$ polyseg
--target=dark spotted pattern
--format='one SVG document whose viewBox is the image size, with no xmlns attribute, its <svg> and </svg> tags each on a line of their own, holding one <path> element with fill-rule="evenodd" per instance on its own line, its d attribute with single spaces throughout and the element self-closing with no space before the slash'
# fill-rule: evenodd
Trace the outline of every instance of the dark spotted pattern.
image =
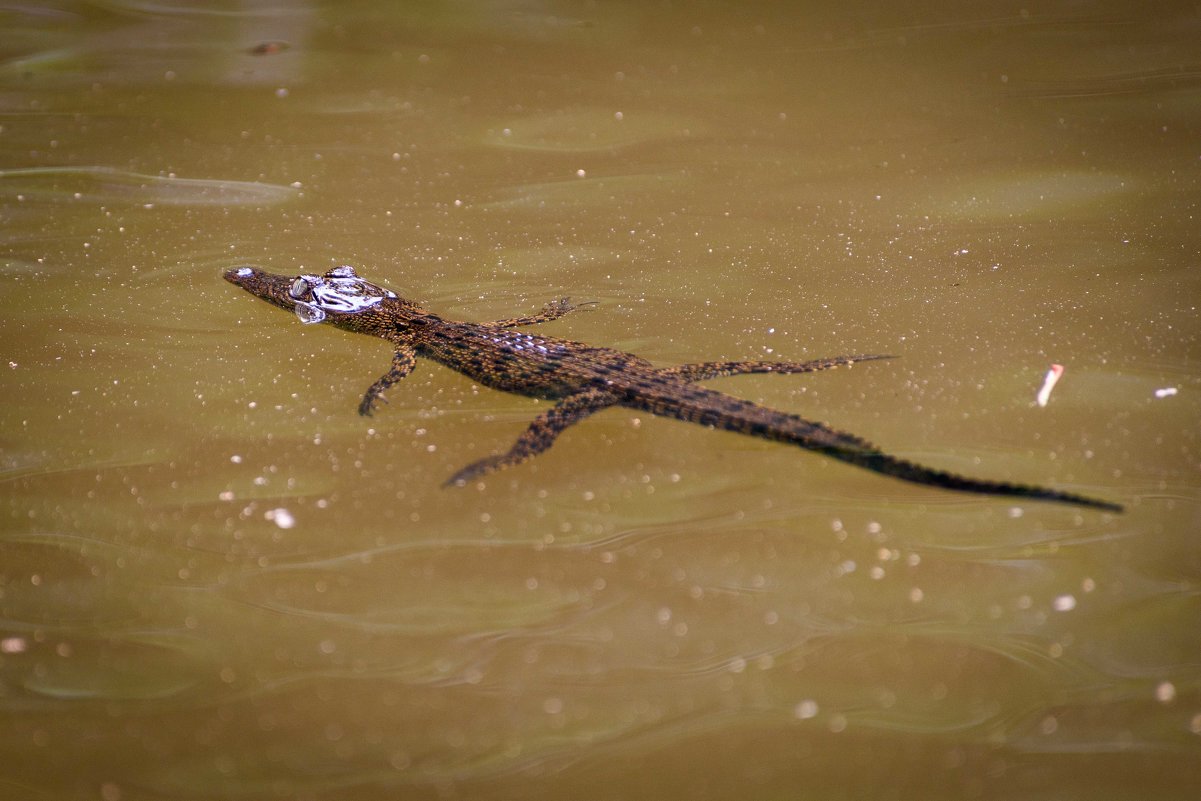
<svg viewBox="0 0 1201 801">
<path fill-rule="evenodd" d="M 575 308 L 566 298 L 547 304 L 539 314 L 483 323 L 448 321 L 400 297 L 386 297 L 378 303 L 356 313 L 342 313 L 329 307 L 324 321 L 342 329 L 385 338 L 397 348 L 390 370 L 369 387 L 359 406 L 360 414 L 371 415 L 387 390 L 415 369 L 417 355 L 433 359 L 491 388 L 559 402 L 538 416 L 507 452 L 476 461 L 451 477 L 447 484 L 463 484 L 500 469 L 518 464 L 548 449 L 563 429 L 609 406 L 622 406 L 676 419 L 798 446 L 885 475 L 914 483 L 952 490 L 1066 503 L 1118 512 L 1118 504 L 1046 488 L 970 478 L 923 466 L 887 454 L 860 437 L 693 384 L 703 379 L 751 373 L 806 373 L 889 356 L 846 356 L 802 362 L 706 362 L 661 369 L 633 354 L 512 329 L 557 319 Z M 296 279 L 243 266 L 226 272 L 225 278 L 274 305 L 293 311 L 296 304 L 288 291 Z"/>
</svg>

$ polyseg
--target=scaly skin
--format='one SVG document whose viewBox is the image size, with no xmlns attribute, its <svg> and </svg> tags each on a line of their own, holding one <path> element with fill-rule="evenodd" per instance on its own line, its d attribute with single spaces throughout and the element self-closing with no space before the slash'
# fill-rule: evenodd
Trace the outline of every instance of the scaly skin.
<svg viewBox="0 0 1201 801">
<path fill-rule="evenodd" d="M 1047 488 L 970 478 L 926 467 L 887 454 L 863 439 L 805 419 L 698 386 L 694 382 L 714 377 L 754 373 L 805 373 L 889 357 L 868 355 L 839 357 L 801 362 L 707 362 L 660 369 L 636 355 L 568 340 L 525 333 L 513 329 L 556 319 L 575 309 L 566 298 L 550 303 L 539 314 L 483 323 L 449 321 L 360 278 L 346 267 L 308 280 L 319 285 L 330 279 L 325 298 L 345 290 L 352 312 L 325 305 L 307 294 L 307 285 L 296 289 L 297 277 L 271 274 L 249 266 L 226 271 L 225 279 L 281 308 L 298 312 L 298 292 L 326 313 L 319 320 L 346 330 L 384 338 L 396 347 L 391 369 L 370 386 L 359 405 L 360 415 L 371 415 L 386 391 L 414 370 L 417 356 L 433 359 L 488 387 L 559 402 L 538 416 L 507 452 L 476 461 L 452 476 L 446 484 L 461 485 L 499 469 L 514 466 L 546 450 L 565 428 L 608 406 L 622 406 L 676 419 L 799 446 L 865 469 L 913 483 L 959 491 L 1064 503 L 1110 511 L 1121 511 L 1121 505 Z"/>
</svg>

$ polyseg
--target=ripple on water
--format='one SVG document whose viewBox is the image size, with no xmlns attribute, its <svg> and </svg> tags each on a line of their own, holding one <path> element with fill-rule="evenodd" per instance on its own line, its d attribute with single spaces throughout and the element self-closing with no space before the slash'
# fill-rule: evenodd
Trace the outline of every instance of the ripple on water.
<svg viewBox="0 0 1201 801">
<path fill-rule="evenodd" d="M 502 569 L 510 561 L 497 555 L 514 551 L 476 542 L 458 546 L 435 545 L 386 548 L 348 554 L 332 559 L 303 561 L 267 568 L 248 577 L 243 589 L 251 602 L 291 616 L 337 624 L 350 629 L 400 634 L 450 636 L 537 629 L 553 625 L 580 601 L 577 592 L 550 581 L 532 578 L 527 572 Z M 526 545 L 518 550 L 532 552 Z"/>
<path fill-rule="evenodd" d="M 650 142 L 689 137 L 702 132 L 702 123 L 695 119 L 655 112 L 625 112 L 594 108 L 564 110 L 522 117 L 501 122 L 483 135 L 484 144 L 507 149 L 535 151 L 545 153 L 573 153 L 584 154 L 621 149 Z"/>
<path fill-rule="evenodd" d="M 1094 212 L 1098 206 L 1113 201 L 1135 189 L 1132 178 L 1114 173 L 1057 171 L 1053 172 L 1034 172 L 1018 176 L 997 175 L 988 180 L 970 181 L 947 189 L 941 197 L 934 196 L 930 209 L 947 216 L 971 220 L 992 220 L 1043 219 L 1076 213 L 1085 214 Z"/>
<path fill-rule="evenodd" d="M 191 207 L 202 206 L 259 206 L 280 204 L 298 197 L 299 189 L 289 186 L 261 182 L 146 175 L 104 166 L 83 166 L 10 169 L 0 171 L 0 197 L 30 201 L 69 203 L 116 204 L 124 203 Z"/>
<path fill-rule="evenodd" d="M 498 189 L 475 206 L 482 209 L 507 211 L 538 210 L 550 207 L 562 210 L 575 209 L 599 209 L 612 207 L 614 201 L 622 198 L 642 196 L 653 191 L 669 191 L 682 188 L 688 178 L 682 173 L 665 171 L 651 174 L 611 175 L 595 177 L 572 177 L 557 181 L 517 184 Z"/>
<path fill-rule="evenodd" d="M 48 699 L 79 701 L 89 700 L 159 702 L 185 696 L 190 689 L 212 681 L 215 673 L 205 656 L 211 646 L 201 638 L 187 635 L 171 634 L 128 636 L 107 634 L 101 637 L 72 636 L 57 645 L 56 658 L 49 658 L 24 676 L 20 684 L 29 692 Z"/>
</svg>

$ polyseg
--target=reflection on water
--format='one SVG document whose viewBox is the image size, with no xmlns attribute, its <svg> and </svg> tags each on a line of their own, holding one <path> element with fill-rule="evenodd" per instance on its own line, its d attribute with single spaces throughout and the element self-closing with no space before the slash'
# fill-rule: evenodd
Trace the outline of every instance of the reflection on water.
<svg viewBox="0 0 1201 801">
<path fill-rule="evenodd" d="M 1045 797 L 1190 798 L 1201 783 L 1201 580 L 1197 341 L 1197 9 L 1182 5 L 1148 14 L 1123 6 L 893 6 L 487 4 L 67 3 L 0 9 L 0 193 L 4 206 L 0 459 L 0 700 L 5 796 L 102 799 L 467 797 L 474 798 L 785 797 Z M 573 428 L 538 459 L 459 492 L 439 487 L 459 467 L 508 445 L 544 405 L 484 389 L 425 362 L 369 421 L 354 414 L 361 392 L 389 365 L 388 345 L 276 314 L 219 278 L 239 263 L 312 273 L 343 262 L 447 315 L 486 320 L 532 311 L 565 294 L 600 306 L 547 325 L 546 332 L 634 351 L 658 363 L 889 352 L 901 358 L 818 375 L 727 378 L 712 385 L 854 431 L 904 456 L 973 475 L 1041 483 L 1127 503 L 1124 515 L 955 495 L 903 484 L 757 440 L 610 409 Z M 1045 409 L 1032 402 L 1050 362 L 1067 367 Z"/>
</svg>

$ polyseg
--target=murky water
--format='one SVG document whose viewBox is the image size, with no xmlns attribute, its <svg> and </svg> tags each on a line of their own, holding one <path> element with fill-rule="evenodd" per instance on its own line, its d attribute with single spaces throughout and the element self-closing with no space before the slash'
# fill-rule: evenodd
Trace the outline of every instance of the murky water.
<svg viewBox="0 0 1201 801">
<path fill-rule="evenodd" d="M 294 3 L 117 2 L 13 5 L 0 10 L 0 194 L 3 203 L 0 599 L 0 796 L 49 799 L 704 798 L 1001 798 L 1193 798 L 1201 784 L 1201 382 L 1197 305 L 1201 295 L 1201 14 L 1194 4 L 1058 3 L 1025 11 L 1008 4 Z M 483 321 L 528 312 L 563 294 L 600 302 L 542 330 L 635 352 L 659 362 L 891 353 L 901 358 L 819 375 L 727 378 L 710 385 L 855 432 L 902 456 L 982 477 L 1045 484 L 1126 503 L 1125 515 L 960 495 L 899 483 L 782 446 L 615 409 L 585 420 L 537 460 L 460 491 L 440 487 L 457 468 L 508 445 L 544 404 L 478 387 L 448 369 L 423 362 L 370 421 L 354 413 L 361 393 L 389 364 L 387 344 L 296 321 L 221 280 L 221 270 L 245 262 L 287 274 L 344 264 L 446 315 Z M 1067 368 L 1044 408 L 1033 401 L 1051 363 Z"/>
</svg>

